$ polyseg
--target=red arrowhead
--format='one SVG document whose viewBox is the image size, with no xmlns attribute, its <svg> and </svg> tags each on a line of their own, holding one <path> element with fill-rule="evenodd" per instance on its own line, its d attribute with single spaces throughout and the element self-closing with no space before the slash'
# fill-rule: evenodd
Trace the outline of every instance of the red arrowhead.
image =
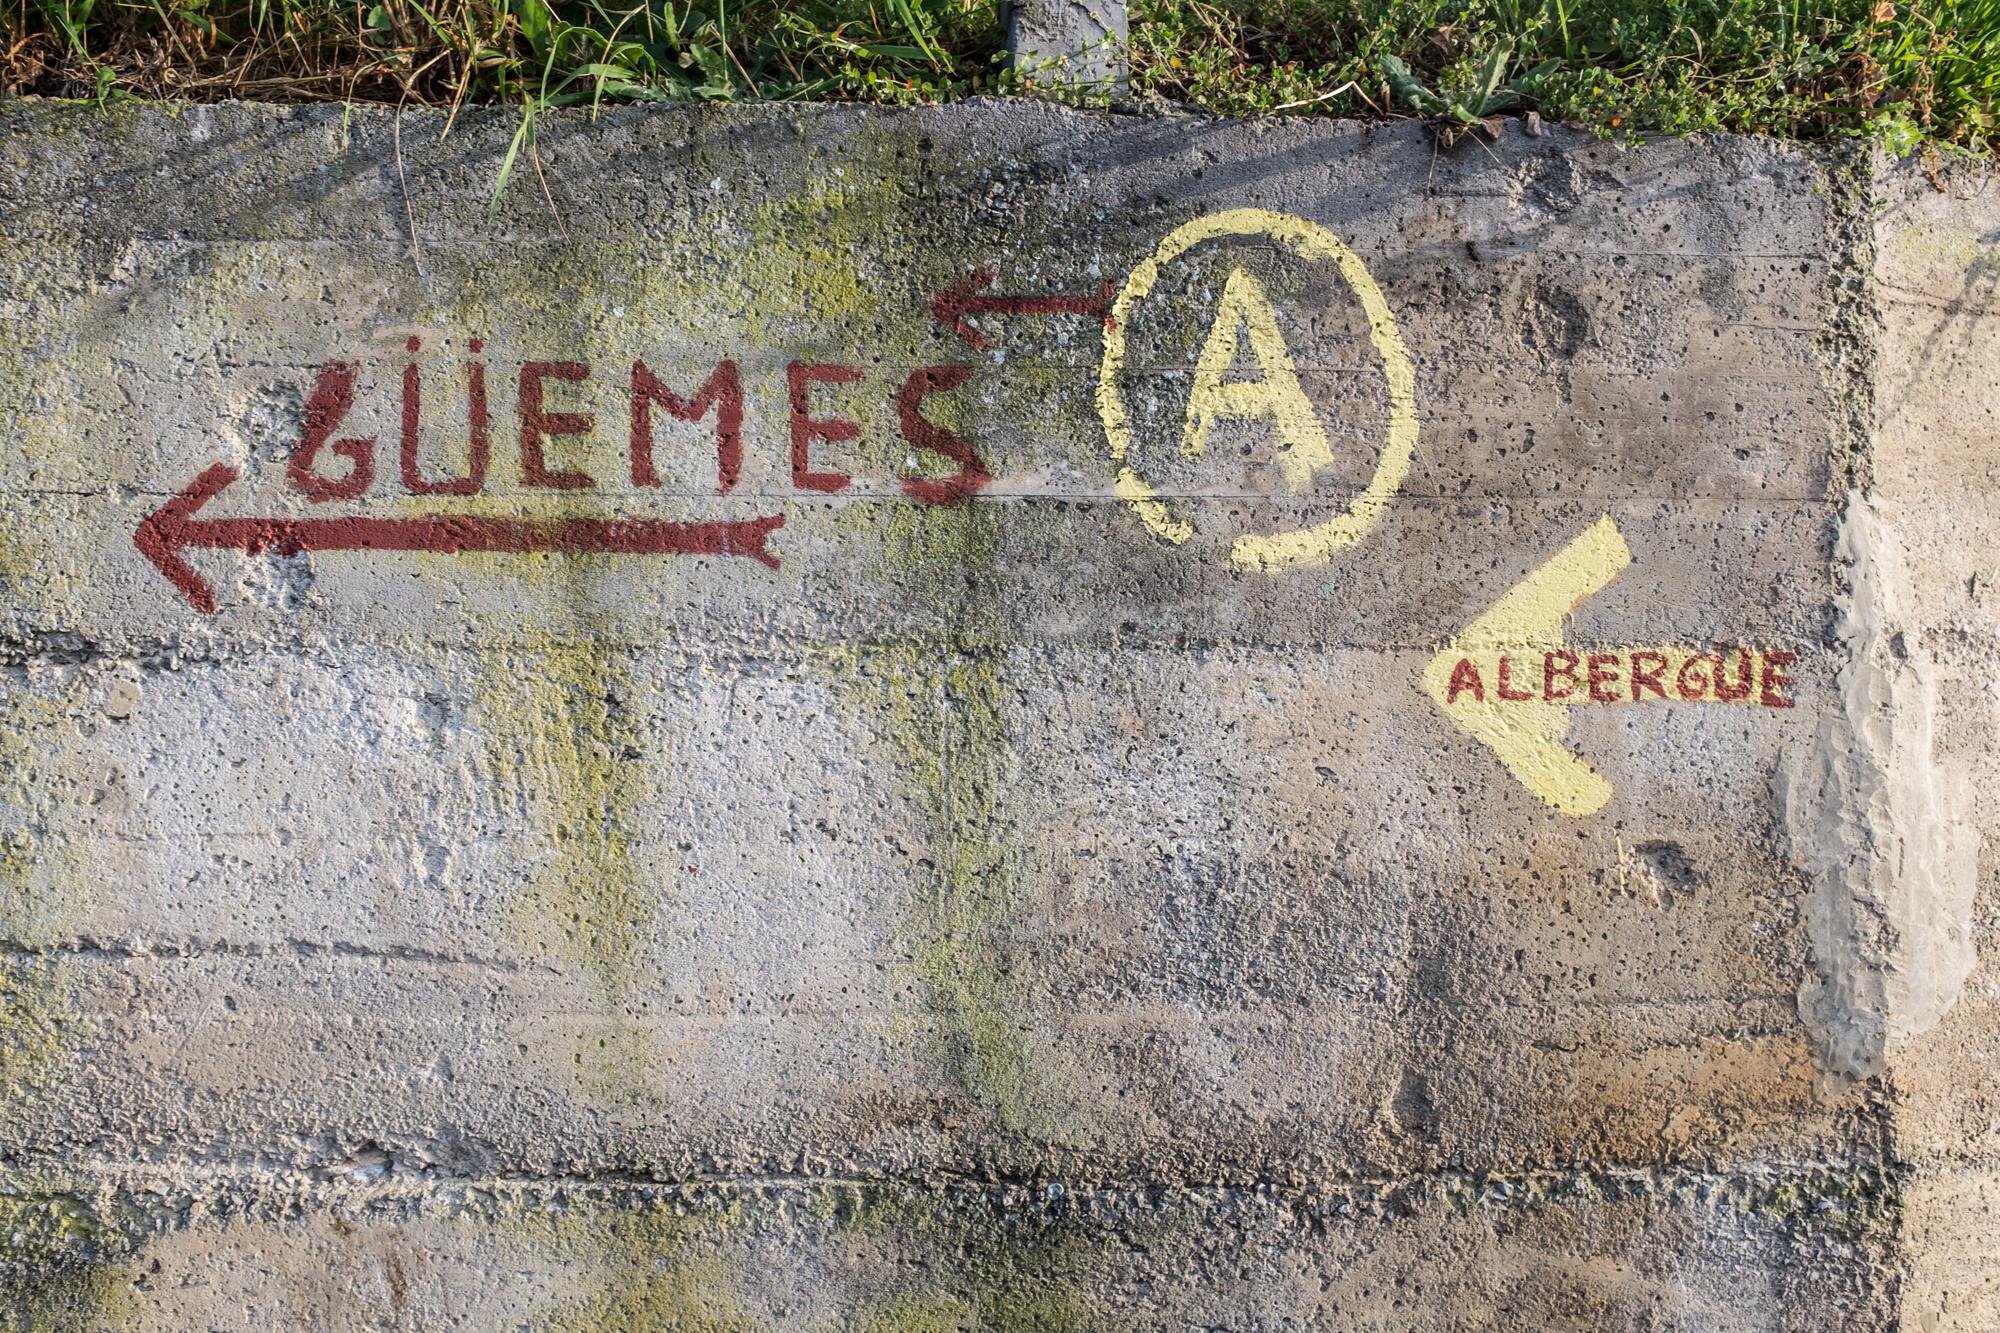
<svg viewBox="0 0 2000 1333">
<path fill-rule="evenodd" d="M 190 522 L 196 512 L 239 477 L 239 471 L 219 462 L 200 473 L 191 485 L 145 518 L 134 533 L 134 544 L 199 611 L 212 614 L 216 608 L 213 591 L 193 567 L 181 558 L 181 551 L 190 543 Z"/>
<path fill-rule="evenodd" d="M 987 344 L 985 335 L 966 321 L 966 315 L 977 305 L 979 294 L 994 283 L 996 271 L 988 266 L 980 266 L 966 277 L 938 292 L 933 298 L 931 305 L 934 318 L 974 349 L 984 349 Z"/>
</svg>

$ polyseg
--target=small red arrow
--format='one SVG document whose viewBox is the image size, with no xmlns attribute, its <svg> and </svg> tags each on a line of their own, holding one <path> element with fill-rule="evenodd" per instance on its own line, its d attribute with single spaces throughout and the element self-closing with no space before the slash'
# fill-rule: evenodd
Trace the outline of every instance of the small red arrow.
<svg viewBox="0 0 2000 1333">
<path fill-rule="evenodd" d="M 991 267 L 981 266 L 966 277 L 935 294 L 930 305 L 935 318 L 954 334 L 976 350 L 987 346 L 987 336 L 967 322 L 967 316 L 977 314 L 1087 314 L 1105 319 L 1108 325 L 1114 286 L 1107 279 L 1098 295 L 1046 294 L 1000 296 L 983 294 L 997 276 Z"/>
<path fill-rule="evenodd" d="M 290 520 L 242 518 L 198 520 L 193 515 L 240 476 L 236 468 L 217 463 L 201 473 L 188 488 L 145 518 L 134 532 L 134 544 L 200 612 L 214 613 L 216 605 L 212 589 L 181 555 L 186 547 L 240 550 L 251 556 L 268 552 L 291 556 L 306 552 L 359 550 L 414 551 L 450 554 L 472 551 L 517 554 L 680 554 L 749 556 L 776 570 L 780 561 L 765 548 L 768 535 L 785 522 L 781 514 L 740 521 L 679 522 L 660 520 L 570 518 L 537 520 L 445 515 L 400 519 L 354 517 Z"/>
</svg>

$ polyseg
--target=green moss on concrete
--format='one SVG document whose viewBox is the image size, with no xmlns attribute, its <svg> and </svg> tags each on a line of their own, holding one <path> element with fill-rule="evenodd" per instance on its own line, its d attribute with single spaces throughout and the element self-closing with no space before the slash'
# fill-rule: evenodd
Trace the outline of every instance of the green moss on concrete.
<svg viewBox="0 0 2000 1333">
<path fill-rule="evenodd" d="M 830 161 L 824 174 L 807 177 L 802 191 L 757 203 L 747 211 L 743 248 L 727 278 L 738 292 L 738 333 L 754 346 L 797 348 L 802 335 L 827 340 L 824 354 L 831 359 L 847 359 L 855 353 L 851 335 L 876 323 L 881 312 L 880 286 L 865 281 L 855 264 L 873 257 L 894 222 L 898 186 L 882 177 L 879 151 L 870 153 L 867 139 L 853 135 L 847 142 L 862 151 Z"/>
<path fill-rule="evenodd" d="M 0 1132 L 16 1108 L 42 1095 L 64 1075 L 80 1023 L 72 962 L 59 952 L 39 952 L 71 932 L 89 900 L 85 882 L 61 849 L 51 846 L 42 832 L 53 790 L 47 762 L 65 725 L 59 705 L 14 681 L 0 700 L 0 817 L 13 826 L 0 832 L 0 938 L 10 954 L 0 965 Z M 0 1330 L 77 1330 L 113 1327 L 120 1321 L 117 1297 L 125 1289 L 117 1265 L 136 1248 L 131 1234 L 80 1194 L 37 1186 L 16 1176 L 0 1180 Z"/>
<path fill-rule="evenodd" d="M 0 1278 L 0 1331 L 7 1333 L 87 1333 L 120 1326 L 125 1320 L 121 1309 L 127 1289 L 124 1281 L 108 1270 L 94 1267 L 38 1275 L 20 1279 Z"/>
<path fill-rule="evenodd" d="M 914 972 L 923 982 L 945 1046 L 939 1057 L 958 1081 L 995 1112 L 1006 1127 L 1023 1130 L 1038 1122 L 1017 1007 L 1009 992 L 1002 936 L 1016 910 L 1015 851 L 1008 840 L 1004 802 L 1012 761 L 996 663 L 989 657 L 969 658 L 926 645 L 896 644 L 876 650 L 857 669 L 873 695 L 871 712 L 897 753 L 909 792 L 924 816 L 934 876 L 928 892 L 914 907 L 903 941 Z"/>
<path fill-rule="evenodd" d="M 1798 1232 L 1825 1235 L 1850 1244 L 1888 1238 L 1898 1232 L 1903 1224 L 1906 1191 L 1896 1170 L 1885 1166 L 1811 1171 L 1746 1182 L 1743 1205 L 1750 1214 Z"/>
<path fill-rule="evenodd" d="M 851 1326 L 871 1333 L 893 1329 L 1005 1330 L 1009 1333 L 1076 1333 L 1120 1327 L 1090 1293 L 1098 1284 L 1099 1267 L 1094 1257 L 1105 1252 L 1104 1219 L 1089 1219 L 1081 1198 L 1063 1193 L 954 1191 L 943 1194 L 913 1186 L 863 1186 L 842 1192 L 830 1221 L 842 1236 L 886 1238 L 868 1246 L 871 1252 L 885 1243 L 924 1261 L 910 1269 L 935 1276 L 930 1284 L 890 1292 L 855 1313 Z M 1126 1214 L 1117 1220 L 1117 1229 L 1128 1238 L 1146 1222 Z"/>
<path fill-rule="evenodd" d="M 553 1333 L 633 1333 L 672 1330 L 714 1333 L 791 1328 L 879 1333 L 930 1333 L 934 1330 L 999 1330 L 1003 1333 L 1075 1333 L 1119 1327 L 1090 1293 L 1096 1280 L 1092 1226 L 1062 1199 L 900 1184 L 881 1183 L 738 1189 L 715 1188 L 529 1203 L 500 1224 L 566 1272 L 565 1291 L 532 1326 Z M 850 1284 L 807 1319 L 785 1286 L 766 1280 L 771 1253 L 783 1253 L 785 1264 L 850 1275 Z M 767 1308 L 772 1297 L 794 1306 L 794 1323 L 773 1322 Z"/>
<path fill-rule="evenodd" d="M 129 1284 L 119 1271 L 96 1261 L 73 1266 L 42 1268 L 31 1265 L 22 1274 L 0 1276 L 0 1333 L 92 1333 L 121 1326 L 129 1316 Z"/>
<path fill-rule="evenodd" d="M 44 225 L 44 219 L 29 211 L 0 229 L 0 271 L 7 273 L 5 304 L 13 334 L 0 351 L 0 420 L 9 423 L 9 467 L 60 472 L 76 466 L 83 416 L 94 398 L 79 385 L 110 382 L 112 368 L 100 350 L 94 353 L 78 348 L 92 322 L 75 320 L 72 310 L 80 295 L 78 274 L 88 271 L 80 239 L 73 231 Z M 15 574 L 29 571 L 15 559 L 6 559 Z M 45 117 L 37 125 L 38 134 L 55 119 Z M 86 369 L 94 373 L 87 379 L 78 373 Z"/>
<path fill-rule="evenodd" d="M 902 941 L 941 1035 L 940 1063 L 1010 1130 L 1047 1128 L 1053 1108 L 1042 1105 L 1022 1033 L 1023 1021 L 1007 967 L 1006 930 L 1017 914 L 1019 849 L 1012 841 L 1007 799 L 1015 766 L 1000 663 L 989 645 L 996 627 L 992 597 L 1002 518 L 997 506 L 978 504 L 945 509 L 891 501 L 879 506 L 855 506 L 856 522 L 871 522 L 882 545 L 883 576 L 930 631 L 918 639 L 859 650 L 840 666 L 897 757 L 908 794 L 924 818 L 933 879 L 913 910 Z"/>
<path fill-rule="evenodd" d="M 636 690 L 617 649 L 601 637 L 565 639 L 534 631 L 514 647 L 490 649 L 480 669 L 479 712 L 494 779 L 541 846 L 507 908 L 515 931 L 562 968 L 588 976 L 608 1004 L 608 1024 L 595 1040 L 571 1053 L 579 1078 L 591 1094 L 615 1101 L 642 1097 L 655 1059 L 645 1033 L 630 1021 L 648 973 L 647 962 L 661 906 L 660 889 L 636 847 L 642 804 L 652 795 L 651 756 L 631 705 Z"/>
<path fill-rule="evenodd" d="M 938 1291 L 897 1297 L 862 1311 L 854 1322 L 855 1333 L 955 1333 L 976 1325 L 973 1309 L 969 1303 L 958 1297 Z"/>
<path fill-rule="evenodd" d="M 966 1333 L 971 1330 L 994 1333 L 1074 1333 L 1106 1326 L 1087 1317 L 1081 1302 L 1065 1290 L 1033 1292 L 1014 1290 L 980 1292 L 967 1296 L 944 1290 L 901 1296 L 862 1312 L 853 1323 L 857 1333 Z"/>
<path fill-rule="evenodd" d="M 491 480 L 485 494 L 452 501 L 453 512 L 546 518 L 654 513 L 686 517 L 686 502 L 629 490 L 627 376 L 635 357 L 690 392 L 714 359 L 781 351 L 805 359 L 854 360 L 884 321 L 878 284 L 856 270 L 857 255 L 871 263 L 900 211 L 894 142 L 868 133 L 849 135 L 838 158 L 796 190 L 766 198 L 743 198 L 741 123 L 710 138 L 697 115 L 689 158 L 705 180 L 707 156 L 730 159 L 713 172 L 725 184 L 681 225 L 608 244 L 537 246 L 521 267 L 445 252 L 432 256 L 438 298 L 411 317 L 424 330 L 425 461 L 438 476 L 462 464 L 465 339 L 486 338 L 494 425 Z M 619 558 L 450 557 L 449 577 L 493 581 L 528 597 L 530 628 L 483 613 L 479 642 L 519 641 L 519 649 L 483 651 L 479 707 L 493 775 L 546 847 L 509 909 L 516 929 L 562 968 L 586 974 L 607 1002 L 611 1020 L 574 1055 L 592 1094 L 631 1101 L 652 1083 L 656 1064 L 648 1037 L 630 1021 L 646 1004 L 650 949 L 668 888 L 635 845 L 641 806 L 652 797 L 660 764 L 621 703 L 632 694 L 627 670 L 604 644 L 620 630 L 608 579 L 675 577 L 681 571 Z M 522 360 L 555 356 L 585 361 L 593 370 L 584 385 L 549 382 L 550 407 L 596 414 L 591 434 L 549 443 L 555 466 L 581 468 L 598 481 L 593 492 L 521 490 L 511 417 L 515 374 Z M 781 466 L 786 426 L 782 365 L 746 375 L 751 485 Z M 866 383 L 817 390 L 823 414 L 856 414 L 879 448 L 883 433 L 863 408 L 888 396 L 877 376 Z M 713 425 L 656 420 L 662 464 L 703 452 Z M 378 378 L 388 387 L 401 349 L 385 339 Z M 393 459 L 385 436 L 378 486 L 394 492 Z M 793 133 L 775 113 L 751 131 L 783 138 Z M 435 498 L 400 497 L 403 513 L 435 512 Z M 827 463 L 854 466 L 855 451 Z"/>
<path fill-rule="evenodd" d="M 159 1223 L 137 1208 L 122 1208 L 61 1187 L 33 1188 L 16 1183 L 0 1189 L 0 1333 L 90 1333 L 122 1326 L 131 1316 L 131 1292 L 125 1268 L 138 1253 L 146 1230 Z"/>
<path fill-rule="evenodd" d="M 39 562 L 35 554 L 30 551 L 16 524 L 0 525 L 0 596 L 11 602 L 21 596 L 29 586 L 29 577 L 32 570 Z"/>
<path fill-rule="evenodd" d="M 912 965 L 928 987 L 959 1049 L 953 1052 L 966 1084 L 997 1111 L 1008 1128 L 1026 1128 L 1036 1121 L 1018 1006 L 1007 985 L 1005 931 L 1018 906 L 1017 850 L 1010 841 L 1005 802 L 1012 766 L 1011 743 L 1003 710 L 998 663 L 986 657 L 959 659 L 941 667 L 938 678 L 945 715 L 938 786 L 925 792 L 939 860 L 940 890 L 911 946 Z"/>
<path fill-rule="evenodd" d="M 0 966 L 0 1107 L 45 1088 L 66 1060 L 74 1018 L 72 983 L 61 963 L 51 960 L 20 960 Z"/>
<path fill-rule="evenodd" d="M 756 1328 L 726 1294 L 727 1270 L 714 1257 L 633 1262 L 614 1272 L 605 1292 L 587 1302 L 580 1312 L 552 1326 L 562 1333 L 731 1333 Z"/>
<path fill-rule="evenodd" d="M 764 1327 L 746 1313 L 722 1242 L 738 1219 L 738 1207 L 691 1210 L 664 1202 L 647 1206 L 561 1213 L 548 1219 L 551 1247 L 574 1263 L 587 1293 L 565 1302 L 544 1326 L 551 1333 L 743 1333 Z"/>
<path fill-rule="evenodd" d="M 0 831 L 0 940 L 14 953 L 0 964 L 0 1112 L 48 1085 L 63 1066 L 76 1019 L 69 964 L 59 955 L 29 953 L 59 940 L 72 926 L 87 893 L 40 831 L 49 795 L 46 761 L 62 723 L 58 707 L 22 687 L 13 690 L 0 701 L 0 812 L 14 827 Z"/>
<path fill-rule="evenodd" d="M 1091 1313 L 1074 1293 L 1061 1287 L 1036 1288 L 1008 1286 L 983 1290 L 974 1278 L 969 1291 L 941 1290 L 901 1296 L 862 1311 L 852 1326 L 860 1333 L 1057 1333 L 1079 1333 L 1108 1326 L 1100 1314 Z"/>
<path fill-rule="evenodd" d="M 610 646 L 597 639 L 563 641 L 537 634 L 522 647 L 495 651 L 482 678 L 481 707 L 493 769 L 544 840 L 545 849 L 515 907 L 529 929 L 552 938 L 558 958 L 591 974 L 609 992 L 620 992 L 636 978 L 652 928 L 656 897 L 642 880 L 632 841 L 647 788 L 637 728 L 626 708 L 633 686 Z"/>
<path fill-rule="evenodd" d="M 745 361 L 749 449 L 765 454 L 752 465 L 782 462 L 787 430 L 785 360 L 859 363 L 872 374 L 867 384 L 817 386 L 814 403 L 859 414 L 867 427 L 861 440 L 836 446 L 844 459 L 886 443 L 885 433 L 887 398 L 881 365 L 904 366 L 928 334 L 929 314 L 920 304 L 885 308 L 884 294 L 903 290 L 885 278 L 919 258 L 908 237 L 918 180 L 903 135 L 842 127 L 835 143 L 816 143 L 814 119 L 773 109 L 716 118 L 689 112 L 690 137 L 664 186 L 686 201 L 665 227 L 538 245 L 500 265 L 485 254 L 444 251 L 430 257 L 432 298 L 409 314 L 415 328 L 433 331 L 422 357 L 432 357 L 437 336 L 457 340 L 424 382 L 440 407 L 463 412 L 463 340 L 483 337 L 493 372 L 496 474 L 510 494 L 474 497 L 470 504 L 515 513 L 523 502 L 544 506 L 569 498 L 516 492 L 510 414 L 512 377 L 520 361 L 558 357 L 586 362 L 593 374 L 583 386 L 550 382 L 551 399 L 599 413 L 591 440 L 558 440 L 551 449 L 577 458 L 605 489 L 624 490 L 627 374 L 636 357 L 684 392 L 694 389 L 716 359 Z M 786 160 L 805 158 L 817 169 L 784 176 L 795 188 L 768 194 L 744 167 L 768 146 Z M 659 434 L 709 429 L 656 420 Z M 383 358 L 392 363 L 402 349 L 385 340 Z M 583 500 L 603 506 L 602 493 Z"/>
<path fill-rule="evenodd" d="M 1940 265 L 1961 270 L 1967 282 L 1990 281 L 1995 273 L 2000 271 L 2000 248 L 1982 237 L 1978 230 L 1970 226 L 1920 222 L 1906 226 L 1896 232 L 1890 244 L 1895 257 L 1907 263 Z"/>
</svg>

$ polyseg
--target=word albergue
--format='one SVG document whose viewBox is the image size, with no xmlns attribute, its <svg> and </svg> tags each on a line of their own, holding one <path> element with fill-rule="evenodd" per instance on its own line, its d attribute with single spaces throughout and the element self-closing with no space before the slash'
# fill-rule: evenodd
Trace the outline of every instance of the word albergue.
<svg viewBox="0 0 2000 1333">
<path fill-rule="evenodd" d="M 1657 700 L 1721 703 L 1753 702 L 1765 708 L 1794 708 L 1787 669 L 1798 659 L 1795 652 L 1744 646 L 1722 649 L 1662 646 L 1655 648 L 1560 649 L 1462 652 L 1450 673 L 1446 704 L 1456 703 L 1463 697 L 1486 704 L 1569 703 L 1618 703 Z"/>
<path fill-rule="evenodd" d="M 738 364 L 725 357 L 697 384 L 674 384 L 639 359 L 615 372 L 629 397 L 629 474 L 634 487 L 662 487 L 654 459 L 655 413 L 689 424 L 712 417 L 717 494 L 728 495 L 740 481 L 744 454 L 744 393 Z M 335 358 L 322 364 L 306 402 L 302 432 L 287 470 L 289 484 L 314 504 L 355 499 L 377 484 L 377 437 L 338 435 L 355 405 L 357 364 Z M 474 359 L 464 364 L 468 436 L 462 474 L 439 477 L 424 459 L 422 376 L 414 360 L 402 372 L 396 472 L 403 490 L 412 495 L 472 496 L 486 488 L 493 457 L 493 427 L 485 361 Z M 959 387 L 972 373 L 967 364 L 920 367 L 910 373 L 892 395 L 901 435 L 909 445 L 956 465 L 947 476 L 904 475 L 901 490 L 920 503 L 952 506 L 970 499 L 992 481 L 991 472 L 973 444 L 922 415 L 926 398 Z M 520 484 L 528 489 L 581 490 L 597 486 L 600 480 L 579 469 L 551 467 L 547 446 L 553 439 L 590 435 L 598 425 L 592 413 L 551 409 L 548 382 L 580 386 L 597 372 L 587 362 L 530 360 L 520 367 L 514 412 Z M 854 478 L 814 459 L 814 446 L 838 444 L 860 436 L 860 423 L 835 415 L 819 415 L 813 397 L 818 386 L 849 384 L 864 379 L 863 368 L 839 363 L 792 361 L 786 366 L 790 479 L 798 490 L 828 494 L 844 491 Z M 410 336 L 405 349 L 413 355 L 421 350 L 421 339 Z M 475 359 L 484 350 L 481 339 L 467 343 Z"/>
</svg>

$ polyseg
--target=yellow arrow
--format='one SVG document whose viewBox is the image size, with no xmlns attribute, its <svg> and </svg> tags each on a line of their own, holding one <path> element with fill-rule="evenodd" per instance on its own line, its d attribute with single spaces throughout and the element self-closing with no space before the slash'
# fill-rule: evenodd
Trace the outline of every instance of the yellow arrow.
<svg viewBox="0 0 2000 1333">
<path fill-rule="evenodd" d="M 1580 704 L 1672 700 L 1684 702 L 1756 703 L 1769 708 L 1791 708 L 1785 669 L 1797 658 L 1793 652 L 1745 647 L 1724 650 L 1671 646 L 1572 651 L 1563 646 L 1564 619 L 1631 564 L 1632 554 L 1612 520 L 1606 515 L 1504 594 L 1429 661 L 1422 687 L 1458 727 L 1489 748 L 1514 777 L 1556 810 L 1578 817 L 1597 813 L 1614 794 L 1610 783 L 1564 746 L 1569 707 Z"/>
</svg>

